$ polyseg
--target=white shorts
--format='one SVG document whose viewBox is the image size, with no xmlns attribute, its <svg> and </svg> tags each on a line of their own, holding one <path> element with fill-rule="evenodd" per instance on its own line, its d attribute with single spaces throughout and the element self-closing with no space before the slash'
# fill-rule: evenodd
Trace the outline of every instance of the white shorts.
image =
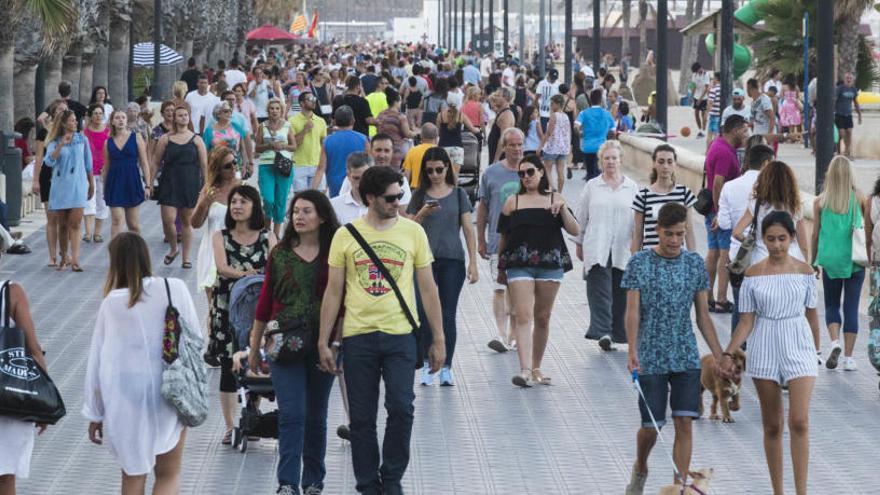
<svg viewBox="0 0 880 495">
<path fill-rule="evenodd" d="M 492 280 L 493 290 L 497 292 L 503 292 L 507 290 L 507 286 L 503 284 L 499 284 L 497 281 L 499 272 L 498 267 L 498 258 L 499 258 L 497 254 L 492 254 L 489 259 L 490 269 L 490 273 Z"/>
<path fill-rule="evenodd" d="M 312 181 L 315 176 L 318 167 L 316 166 L 295 166 L 293 170 L 294 179 L 293 184 L 293 191 L 294 193 L 309 189 L 311 188 Z M 318 189 L 323 192 L 326 188 L 326 176 L 322 178 L 321 183 Z"/>
<path fill-rule="evenodd" d="M 94 175 L 95 188 L 94 195 L 88 201 L 83 214 L 87 216 L 92 215 L 99 220 L 105 220 L 109 218 L 109 209 L 105 202 L 103 192 L 103 182 L 100 175 Z"/>
<path fill-rule="evenodd" d="M 748 356 L 746 367 L 747 374 L 753 378 L 771 380 L 783 385 L 791 380 L 802 377 L 816 377 L 818 372 L 818 364 L 814 342 L 808 325 L 803 317 L 778 320 L 771 320 L 757 317 L 755 327 L 747 342 Z"/>
<path fill-rule="evenodd" d="M 464 152 L 463 147 L 454 146 L 456 147 L 445 147 L 443 148 L 449 156 L 452 163 L 459 166 L 463 165 L 464 159 Z"/>
</svg>

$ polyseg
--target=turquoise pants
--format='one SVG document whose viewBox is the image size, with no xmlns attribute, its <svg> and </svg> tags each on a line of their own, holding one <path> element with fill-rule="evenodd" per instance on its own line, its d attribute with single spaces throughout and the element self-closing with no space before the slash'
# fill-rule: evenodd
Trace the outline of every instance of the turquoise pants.
<svg viewBox="0 0 880 495">
<path fill-rule="evenodd" d="M 259 167 L 258 183 L 266 216 L 275 224 L 280 224 L 284 222 L 287 203 L 287 199 L 293 180 L 293 171 L 289 177 L 283 177 L 275 171 L 272 165 L 261 165 Z"/>
</svg>

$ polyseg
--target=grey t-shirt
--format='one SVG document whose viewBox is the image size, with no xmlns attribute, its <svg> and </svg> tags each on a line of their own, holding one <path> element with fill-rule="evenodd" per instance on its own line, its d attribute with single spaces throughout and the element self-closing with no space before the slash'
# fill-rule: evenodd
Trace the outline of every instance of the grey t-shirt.
<svg viewBox="0 0 880 495">
<path fill-rule="evenodd" d="M 851 116 L 853 111 L 853 102 L 858 94 L 858 89 L 854 87 L 848 86 L 842 84 L 837 86 L 836 90 L 835 105 L 835 114 L 843 116 Z"/>
<path fill-rule="evenodd" d="M 422 207 L 426 199 L 437 199 L 440 207 L 422 221 L 422 226 L 427 235 L 431 249 L 435 259 L 443 258 L 459 260 L 466 260 L 460 237 L 460 214 L 472 212 L 473 208 L 467 195 L 463 189 L 456 187 L 451 193 L 442 198 L 434 198 L 429 195 L 418 192 L 414 193 L 413 198 L 407 208 L 407 213 L 415 215 Z"/>
<path fill-rule="evenodd" d="M 490 254 L 496 253 L 499 236 L 497 232 L 497 226 L 502 209 L 507 199 L 519 191 L 520 183 L 516 170 L 508 169 L 503 162 L 497 162 L 488 167 L 484 172 L 480 180 L 478 197 L 483 201 L 487 201 L 489 213 L 487 239 L 487 249 Z"/>
<path fill-rule="evenodd" d="M 773 109 L 772 102 L 768 96 L 763 93 L 753 100 L 751 107 L 751 120 L 753 124 L 752 134 L 768 134 L 773 131 L 769 128 L 770 121 L 765 112 Z"/>
</svg>

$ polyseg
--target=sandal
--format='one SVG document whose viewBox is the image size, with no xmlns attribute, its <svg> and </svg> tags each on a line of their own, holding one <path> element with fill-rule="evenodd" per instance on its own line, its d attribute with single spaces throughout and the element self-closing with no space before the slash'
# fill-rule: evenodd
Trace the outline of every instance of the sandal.
<svg viewBox="0 0 880 495">
<path fill-rule="evenodd" d="M 545 377 L 539 369 L 537 368 L 532 370 L 532 378 L 534 383 L 541 385 L 552 385 L 550 377 Z"/>
<path fill-rule="evenodd" d="M 70 259 L 66 257 L 62 257 L 62 258 L 61 262 L 57 265 L 56 271 L 60 271 L 59 272 L 64 270 L 66 266 L 68 266 L 71 264 Z"/>
<path fill-rule="evenodd" d="M 232 435 L 233 431 L 234 430 L 231 429 L 227 430 L 222 438 L 221 443 L 223 445 L 231 445 L 232 441 Z"/>
<path fill-rule="evenodd" d="M 534 383 L 532 376 L 533 376 L 531 370 L 525 369 L 516 375 L 512 378 L 512 383 L 517 386 L 525 388 L 533 387 Z"/>
<path fill-rule="evenodd" d="M 192 267 L 192 263 L 189 261 L 183 261 L 181 267 L 184 269 L 191 269 Z"/>
<path fill-rule="evenodd" d="M 56 257 L 52 256 L 51 258 L 50 256 L 50 261 L 48 265 L 46 266 L 51 267 L 57 267 L 57 262 Z"/>
<path fill-rule="evenodd" d="M 176 253 L 166 255 L 163 261 L 165 265 L 171 265 L 174 261 L 176 258 L 178 254 L 178 252 L 174 252 Z"/>
<path fill-rule="evenodd" d="M 74 273 L 75 272 L 79 273 L 84 271 L 82 267 L 77 263 L 72 263 L 71 265 L 71 269 Z"/>
<path fill-rule="evenodd" d="M 93 242 L 98 243 L 102 243 L 104 242 L 104 238 L 99 234 L 95 234 L 93 237 Z"/>
<path fill-rule="evenodd" d="M 82 237 L 82 241 L 86 243 L 91 243 L 92 241 L 90 236 L 86 234 Z"/>
</svg>

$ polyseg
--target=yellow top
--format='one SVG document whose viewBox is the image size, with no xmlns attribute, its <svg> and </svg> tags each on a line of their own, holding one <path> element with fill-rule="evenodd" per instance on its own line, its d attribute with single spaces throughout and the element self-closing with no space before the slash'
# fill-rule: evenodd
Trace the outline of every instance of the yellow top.
<svg viewBox="0 0 880 495">
<path fill-rule="evenodd" d="M 409 170 L 411 173 L 410 186 L 413 188 L 417 188 L 420 181 L 420 174 L 422 162 L 427 149 L 428 149 L 437 145 L 428 143 L 424 143 L 411 148 L 407 153 L 403 162 L 403 170 Z"/>
<path fill-rule="evenodd" d="M 373 117 L 378 117 L 378 115 L 389 107 L 386 96 L 383 92 L 373 92 L 365 97 L 369 105 Z M 374 136 L 377 132 L 376 126 L 370 125 L 369 128 L 369 137 Z"/>
<path fill-rule="evenodd" d="M 393 290 L 352 235 L 343 227 L 337 231 L 331 244 L 328 262 L 331 267 L 345 269 L 345 285 L 343 338 L 379 331 L 396 335 L 411 333 L 412 328 L 405 315 Z M 416 268 L 430 267 L 434 260 L 425 232 L 419 224 L 400 216 L 394 226 L 386 230 L 378 231 L 369 226 L 362 217 L 351 222 L 383 262 L 395 280 L 410 310 L 418 323 L 418 313 L 416 308 L 414 278 Z"/>
<path fill-rule="evenodd" d="M 320 160 L 321 144 L 322 140 L 327 137 L 327 128 L 326 121 L 322 118 L 312 113 L 311 120 L 313 124 L 312 130 L 305 135 L 301 144 L 298 145 L 297 150 L 293 153 L 295 166 L 317 166 Z M 304 128 L 308 120 L 300 111 L 291 116 L 288 120 L 294 134 L 300 133 Z"/>
</svg>

